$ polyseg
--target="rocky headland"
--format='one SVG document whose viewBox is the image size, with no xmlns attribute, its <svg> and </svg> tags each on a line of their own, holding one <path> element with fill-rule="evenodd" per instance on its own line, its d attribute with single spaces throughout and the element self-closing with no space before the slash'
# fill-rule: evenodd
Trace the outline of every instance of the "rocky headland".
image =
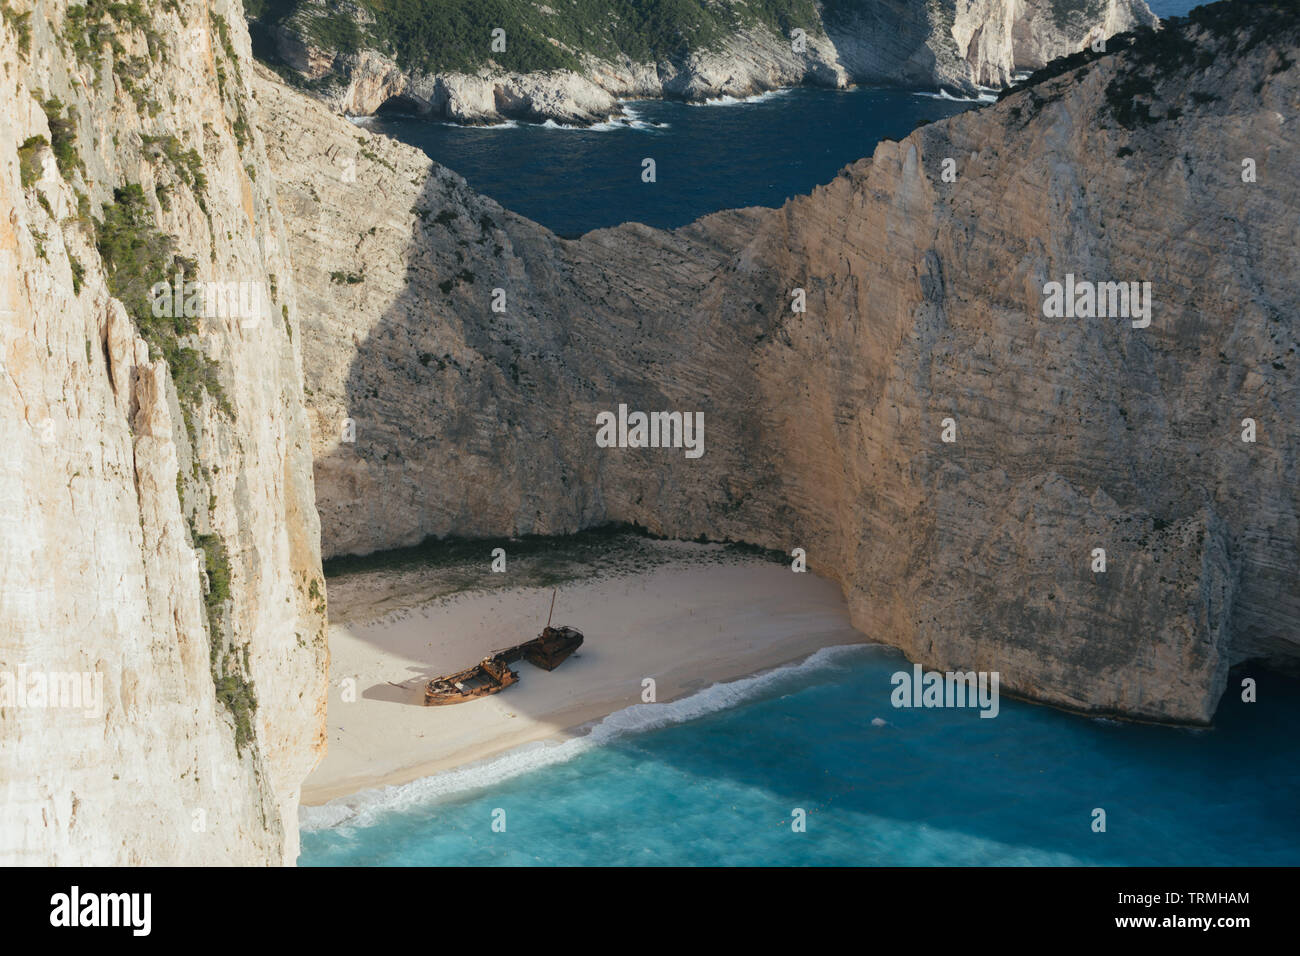
<svg viewBox="0 0 1300 956">
<path fill-rule="evenodd" d="M 836 88 L 858 83 L 949 89 L 968 95 L 983 87 L 1007 86 L 1017 71 L 1033 70 L 1096 39 L 1157 22 L 1143 0 L 933 0 L 927 3 L 782 0 L 759 12 L 744 2 L 666 4 L 650 0 L 618 5 L 527 7 L 519 22 L 501 23 L 456 4 L 347 4 L 341 9 L 318 0 L 293 0 L 261 6 L 254 12 L 264 54 L 292 79 L 340 113 L 366 116 L 386 107 L 462 123 L 494 123 L 510 118 L 584 125 L 622 114 L 622 99 L 745 97 L 784 87 L 806 85 Z M 447 35 L 430 38 L 410 26 L 422 16 Z M 629 37 L 625 23 L 634 13 L 644 18 L 641 30 Z M 492 30 L 503 30 L 495 48 Z"/>
</svg>

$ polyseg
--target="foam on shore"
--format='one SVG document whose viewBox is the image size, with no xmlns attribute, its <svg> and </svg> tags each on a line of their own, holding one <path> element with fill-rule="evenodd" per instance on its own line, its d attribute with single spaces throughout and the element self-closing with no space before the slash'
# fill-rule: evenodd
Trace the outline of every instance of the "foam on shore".
<svg viewBox="0 0 1300 956">
<path fill-rule="evenodd" d="M 468 667 L 493 651 L 532 637 L 546 621 L 551 589 L 526 587 L 468 591 L 403 607 L 382 579 L 366 577 L 331 586 L 331 675 L 328 708 L 328 754 L 303 785 L 304 805 L 334 804 L 329 810 L 307 812 L 305 818 L 316 821 L 338 812 L 337 801 L 362 792 L 413 786 L 412 795 L 476 786 L 485 771 L 464 769 L 488 761 L 505 761 L 486 773 L 499 776 L 507 768 L 528 769 L 568 757 L 617 734 L 643 731 L 731 705 L 781 677 L 745 677 L 803 660 L 806 667 L 826 666 L 836 654 L 814 655 L 819 649 L 866 640 L 851 625 L 838 585 L 809 573 L 793 573 L 787 564 L 730 554 L 715 547 L 666 541 L 659 566 L 569 582 L 559 587 L 554 623 L 578 627 L 587 637 L 582 649 L 551 673 L 519 662 L 520 681 L 498 694 L 451 706 L 423 707 L 423 684 L 433 676 Z M 656 704 L 641 704 L 647 678 L 654 681 Z M 365 610 L 364 621 L 347 615 L 348 602 Z M 356 797 L 358 807 L 379 798 Z"/>
<path fill-rule="evenodd" d="M 610 714 L 593 725 L 587 733 L 559 742 L 538 742 L 512 750 L 496 758 L 419 779 L 406 784 L 368 790 L 318 806 L 303 807 L 300 814 L 302 828 L 308 831 L 338 827 L 369 825 L 377 814 L 395 811 L 488 786 L 537 769 L 571 760 L 590 750 L 631 734 L 643 733 L 693 720 L 754 700 L 794 680 L 833 667 L 854 656 L 871 651 L 875 645 L 838 645 L 819 649 L 804 660 L 733 681 L 716 683 L 701 691 L 669 702 L 636 704 Z"/>
</svg>

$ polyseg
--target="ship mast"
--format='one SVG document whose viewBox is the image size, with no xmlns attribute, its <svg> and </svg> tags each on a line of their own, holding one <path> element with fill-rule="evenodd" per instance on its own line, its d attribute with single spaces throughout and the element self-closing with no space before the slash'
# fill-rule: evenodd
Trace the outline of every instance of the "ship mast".
<svg viewBox="0 0 1300 956">
<path fill-rule="evenodd" d="M 550 628 L 551 620 L 553 613 L 554 606 L 556 595 L 558 588 L 555 588 L 553 592 L 551 605 L 546 626 L 546 630 Z"/>
</svg>

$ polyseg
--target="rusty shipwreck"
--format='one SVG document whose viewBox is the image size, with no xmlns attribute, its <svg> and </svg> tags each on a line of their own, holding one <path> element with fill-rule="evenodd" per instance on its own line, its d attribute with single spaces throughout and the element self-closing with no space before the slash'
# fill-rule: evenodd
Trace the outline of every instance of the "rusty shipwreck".
<svg viewBox="0 0 1300 956">
<path fill-rule="evenodd" d="M 554 591 L 546 625 L 538 637 L 515 646 L 494 652 L 474 666 L 458 672 L 434 678 L 427 683 L 425 693 L 425 705 L 432 706 L 459 703 L 495 694 L 519 681 L 519 674 L 509 666 L 522 659 L 545 671 L 552 671 L 582 645 L 585 636 L 578 629 L 568 626 L 551 627 L 555 598 Z"/>
</svg>

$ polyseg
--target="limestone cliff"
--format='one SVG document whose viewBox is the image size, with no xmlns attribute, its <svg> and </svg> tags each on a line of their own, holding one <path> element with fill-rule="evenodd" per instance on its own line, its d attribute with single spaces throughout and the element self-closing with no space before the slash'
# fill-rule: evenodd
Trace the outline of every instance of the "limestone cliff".
<svg viewBox="0 0 1300 956">
<path fill-rule="evenodd" d="M 490 28 L 498 25 L 485 11 L 472 29 L 453 18 L 458 4 L 425 3 L 424 14 L 450 35 L 438 45 L 386 24 L 397 13 L 383 5 L 351 4 L 341 9 L 318 0 L 258 4 L 259 25 L 267 37 L 265 53 L 339 113 L 369 115 L 387 104 L 460 122 L 495 122 L 507 117 L 586 124 L 620 114 L 619 98 L 685 98 L 741 97 L 799 84 L 835 87 L 864 83 L 953 88 L 972 94 L 978 86 L 1006 86 L 1017 70 L 1031 69 L 1081 48 L 1097 31 L 1106 36 L 1156 22 L 1143 0 L 837 0 L 820 4 L 788 0 L 771 5 L 779 14 L 762 19 L 743 1 L 699 5 L 696 19 L 688 18 L 691 2 L 662 10 L 654 0 L 630 4 L 646 18 L 635 48 L 617 28 L 627 10 L 607 8 L 604 15 L 520 3 L 519 12 L 541 11 L 546 15 L 503 28 L 504 51 L 492 52 Z M 642 49 L 644 32 L 659 25 L 665 38 Z M 535 52 L 516 56 L 511 41 Z"/>
<path fill-rule="evenodd" d="M 326 663 L 323 583 L 302 387 L 298 307 L 284 227 L 272 190 L 250 79 L 249 40 L 237 0 L 169 0 L 161 4 L 4 0 L 0 52 L 0 512 L 0 864 L 268 864 L 296 859 L 299 784 L 323 752 Z M 215 314 L 205 307 L 157 317 L 149 287 L 176 274 L 191 284 L 234 282 L 257 308 Z"/>
<path fill-rule="evenodd" d="M 564 241 L 471 191 L 460 177 L 406 146 L 360 131 L 261 74 L 257 86 L 304 313 L 304 360 L 326 554 L 361 552 L 413 543 L 427 536 L 563 532 L 608 521 L 634 521 L 665 535 L 741 539 L 784 550 L 805 547 L 812 567 L 841 581 L 859 629 L 931 667 L 1001 671 L 1004 690 L 1087 712 L 1203 724 L 1212 718 L 1231 664 L 1257 658 L 1292 667 L 1300 657 L 1296 386 L 1298 103 L 1295 12 L 1267 3 L 1214 6 L 1191 22 L 1056 65 L 996 105 L 922 128 L 846 169 L 834 182 L 780 208 L 723 212 L 671 233 L 631 224 Z M 675 449 L 597 448 L 596 414 L 617 408 L 705 413 L 706 453 L 694 461 Z M 1044 289 L 1069 275 L 1092 282 L 1149 281 L 1154 292 L 1149 327 L 1123 318 L 1045 318 Z M 1257 423 L 1257 442 L 1242 441 L 1245 418 Z M 807 312 L 792 311 L 796 289 L 806 292 Z M 1106 549 L 1106 571 L 1094 572 L 1095 548 Z"/>
</svg>

